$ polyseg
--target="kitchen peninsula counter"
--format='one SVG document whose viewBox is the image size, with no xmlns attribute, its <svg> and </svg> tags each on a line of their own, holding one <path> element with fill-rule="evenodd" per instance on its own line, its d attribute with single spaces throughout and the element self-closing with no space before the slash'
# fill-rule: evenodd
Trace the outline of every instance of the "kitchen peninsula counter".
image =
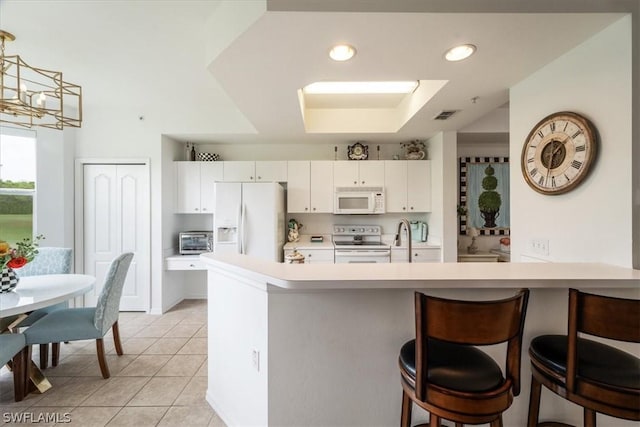
<svg viewBox="0 0 640 427">
<path fill-rule="evenodd" d="M 519 288 L 528 287 L 531 291 L 524 332 L 521 370 L 522 391 L 504 417 L 504 425 L 518 427 L 526 424 L 530 379 L 528 348 L 531 338 L 542 333 L 566 333 L 567 288 L 574 287 L 597 293 L 640 298 L 640 271 L 601 264 L 522 263 L 348 264 L 281 264 L 238 255 L 203 254 L 201 259 L 208 269 L 208 381 L 207 400 L 228 426 L 395 426 L 399 423 L 402 391 L 397 360 L 400 347 L 415 336 L 413 294 L 416 289 L 434 295 L 462 299 L 494 299 L 513 295 Z M 582 425 L 580 408 L 563 403 L 541 406 L 541 419 Z M 634 424 L 599 415 L 599 427 L 620 427 Z M 502 363 L 502 348 L 490 348 L 486 351 Z M 414 424 L 426 418 L 424 411 L 414 410 Z"/>
<path fill-rule="evenodd" d="M 425 265 L 417 263 L 339 264 L 286 264 L 273 262 L 238 254 L 227 254 L 223 255 L 203 254 L 200 258 L 209 266 L 252 277 L 271 287 L 302 290 L 321 289 L 369 289 L 466 288 L 494 288 L 515 289 L 520 287 L 539 288 L 567 288 L 573 286 L 585 289 L 592 288 L 633 288 L 640 289 L 640 270 L 595 263 L 438 263 Z"/>
</svg>

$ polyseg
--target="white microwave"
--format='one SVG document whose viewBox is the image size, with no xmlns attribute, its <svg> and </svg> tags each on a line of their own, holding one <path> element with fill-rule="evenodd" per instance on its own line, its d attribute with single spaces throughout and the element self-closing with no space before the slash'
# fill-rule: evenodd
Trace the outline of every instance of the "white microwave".
<svg viewBox="0 0 640 427">
<path fill-rule="evenodd" d="M 384 189 L 381 187 L 335 187 L 334 214 L 385 214 L 385 200 Z"/>
</svg>

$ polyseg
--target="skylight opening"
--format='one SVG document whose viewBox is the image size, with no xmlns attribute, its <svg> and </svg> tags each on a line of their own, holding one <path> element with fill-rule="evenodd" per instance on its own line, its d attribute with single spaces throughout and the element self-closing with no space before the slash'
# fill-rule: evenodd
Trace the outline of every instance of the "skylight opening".
<svg viewBox="0 0 640 427">
<path fill-rule="evenodd" d="M 308 85 L 303 88 L 303 92 L 307 94 L 407 94 L 412 93 L 419 87 L 419 81 L 367 81 L 315 82 Z"/>
</svg>

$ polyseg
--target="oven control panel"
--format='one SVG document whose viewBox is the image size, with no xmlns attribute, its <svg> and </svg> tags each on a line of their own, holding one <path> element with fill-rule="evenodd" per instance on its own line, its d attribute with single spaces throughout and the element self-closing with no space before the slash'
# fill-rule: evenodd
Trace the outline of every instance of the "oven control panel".
<svg viewBox="0 0 640 427">
<path fill-rule="evenodd" d="M 373 225 L 333 225 L 333 236 L 353 236 L 357 235 L 364 236 L 381 236 L 381 227 Z"/>
</svg>

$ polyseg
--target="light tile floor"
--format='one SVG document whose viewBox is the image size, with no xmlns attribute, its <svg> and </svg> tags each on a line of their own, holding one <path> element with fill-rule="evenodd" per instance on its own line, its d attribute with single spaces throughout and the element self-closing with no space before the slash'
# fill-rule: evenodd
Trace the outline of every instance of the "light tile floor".
<svg viewBox="0 0 640 427">
<path fill-rule="evenodd" d="M 43 371 L 54 387 L 43 394 L 32 393 L 21 402 L 13 402 L 12 375 L 3 367 L 0 375 L 0 425 L 33 425 L 33 420 L 43 420 L 37 425 L 52 426 L 57 425 L 90 427 L 95 426 L 207 426 L 222 427 L 226 426 L 205 401 L 207 382 L 207 317 L 205 300 L 185 300 L 164 315 L 150 315 L 142 313 L 120 313 L 119 323 L 124 355 L 116 356 L 111 335 L 106 336 L 105 342 L 111 377 L 105 381 L 101 376 L 95 352 L 95 341 L 79 341 L 61 345 L 61 360 L 56 368 L 49 368 Z M 11 421 L 11 416 L 22 417 L 23 424 Z M 37 346 L 33 346 L 34 360 L 38 361 Z"/>
</svg>

